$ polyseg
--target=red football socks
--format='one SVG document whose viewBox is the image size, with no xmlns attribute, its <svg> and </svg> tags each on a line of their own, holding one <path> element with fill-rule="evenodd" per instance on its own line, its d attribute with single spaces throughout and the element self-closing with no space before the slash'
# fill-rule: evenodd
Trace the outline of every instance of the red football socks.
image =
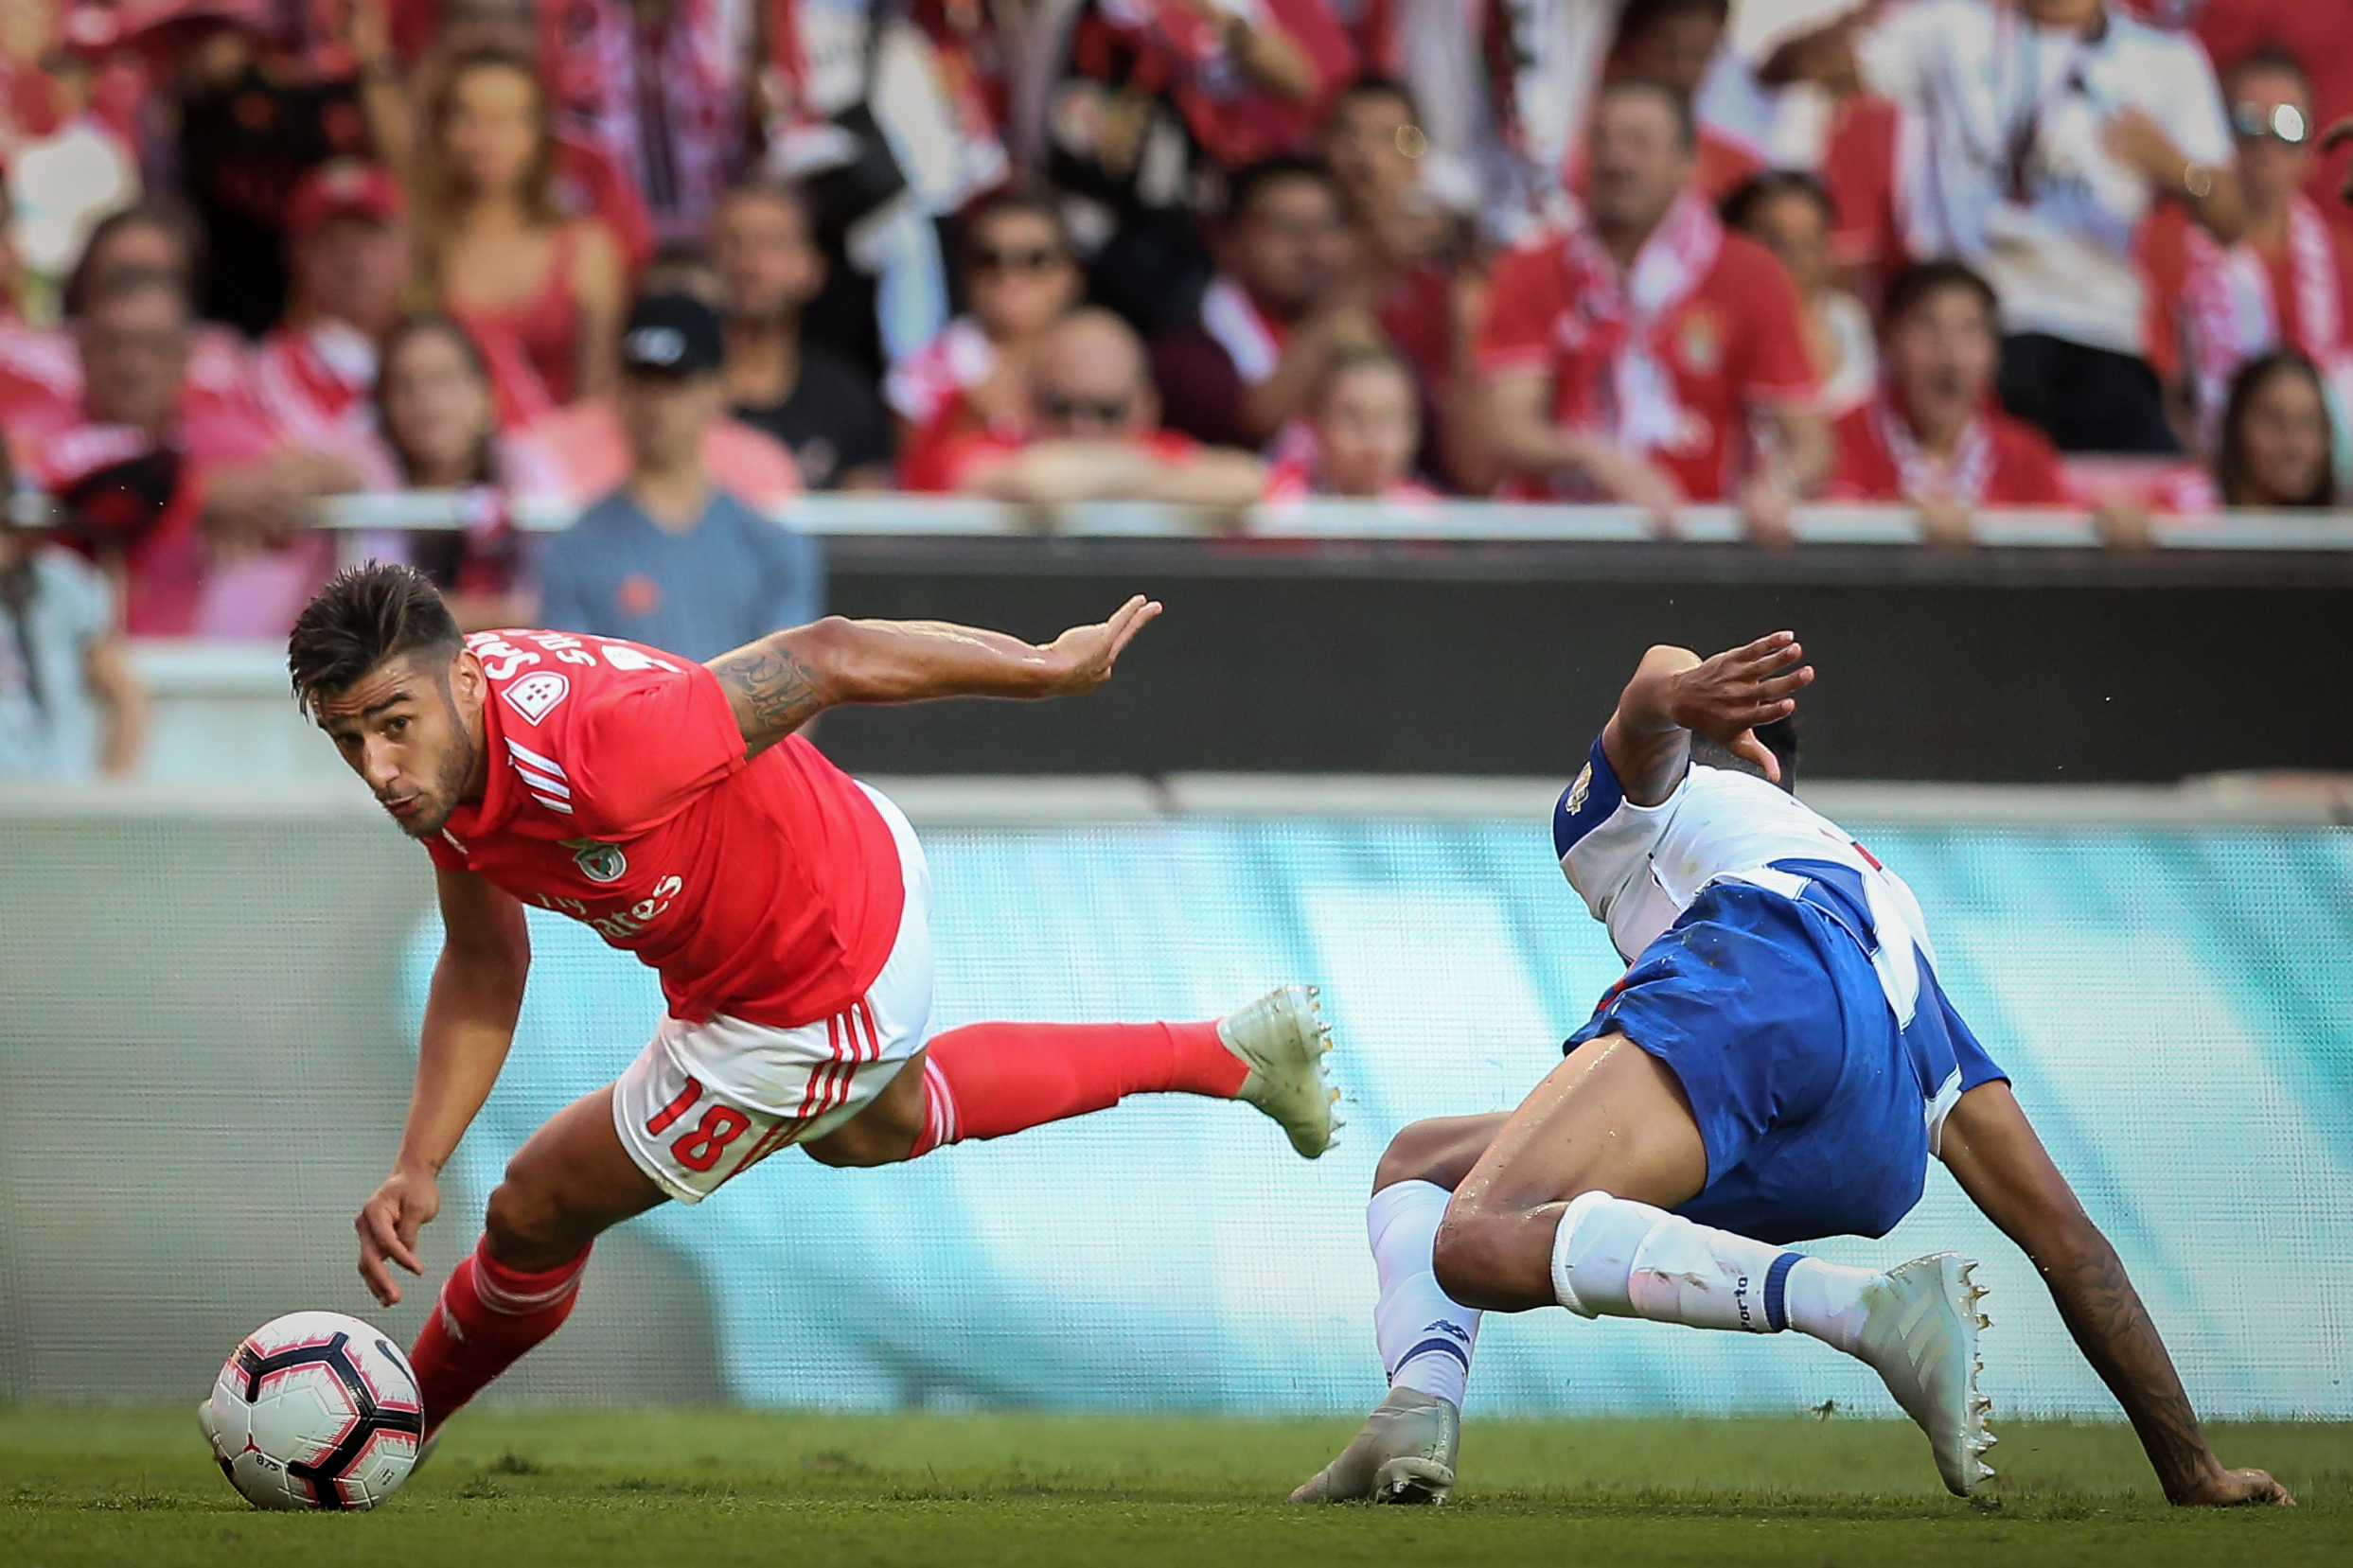
<svg viewBox="0 0 2353 1568">
<path fill-rule="evenodd" d="M 544 1271 L 527 1272 L 508 1268 L 488 1257 L 486 1241 L 448 1277 L 434 1310 L 410 1350 L 410 1361 L 420 1389 L 428 1436 L 448 1418 L 524 1354 L 555 1332 L 571 1313 L 591 1248 L 585 1248 L 568 1262 Z"/>
<path fill-rule="evenodd" d="M 996 1137 L 1112 1106 L 1127 1093 L 1182 1092 L 1230 1100 L 1239 1092 L 1249 1068 L 1219 1041 L 1215 1023 L 1091 1024 L 982 1023 L 950 1031 L 934 1037 L 927 1046 L 925 1123 L 909 1158 L 963 1139 Z"/>
</svg>

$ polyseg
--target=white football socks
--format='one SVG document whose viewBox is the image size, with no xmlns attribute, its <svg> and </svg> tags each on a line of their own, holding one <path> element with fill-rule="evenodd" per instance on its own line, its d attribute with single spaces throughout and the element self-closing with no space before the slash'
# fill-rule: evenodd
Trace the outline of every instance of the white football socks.
<svg viewBox="0 0 2353 1568">
<path fill-rule="evenodd" d="M 1433 1271 L 1434 1240 L 1452 1194 L 1429 1181 L 1408 1181 L 1384 1189 L 1372 1195 L 1367 1213 L 1368 1233 L 1380 1284 L 1374 1320 L 1378 1346 L 1393 1387 L 1409 1387 L 1461 1405 L 1481 1313 L 1455 1302 L 1441 1290 Z"/>
<path fill-rule="evenodd" d="M 1792 1327 L 1852 1355 L 1867 1311 L 1865 1290 L 1880 1277 L 1875 1271 L 1833 1265 L 1780 1247 L 1696 1224 L 1651 1206 L 1594 1190 L 1572 1200 L 1559 1224 L 1553 1250 L 1552 1277 L 1557 1300 L 1579 1314 L 1633 1316 L 1701 1328 L 1772 1332 Z"/>
</svg>

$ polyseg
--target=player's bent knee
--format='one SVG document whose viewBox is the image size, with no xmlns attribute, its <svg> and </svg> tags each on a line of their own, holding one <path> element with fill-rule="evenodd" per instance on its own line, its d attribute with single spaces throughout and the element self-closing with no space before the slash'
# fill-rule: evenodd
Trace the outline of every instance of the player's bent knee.
<svg viewBox="0 0 2353 1568">
<path fill-rule="evenodd" d="M 1461 1305 L 1485 1310 L 1520 1311 L 1532 1304 L 1524 1290 L 1514 1289 L 1512 1263 L 1513 1219 L 1494 1214 L 1480 1207 L 1458 1201 L 1450 1206 L 1434 1240 L 1433 1269 L 1438 1284 L 1447 1296 Z"/>
<path fill-rule="evenodd" d="M 525 1178 L 520 1179 L 511 1168 L 507 1177 L 493 1190 L 486 1207 L 485 1230 L 490 1255 L 502 1262 L 521 1269 L 555 1265 L 576 1254 L 593 1236 L 578 1234 L 565 1205 L 550 1188 Z"/>
</svg>

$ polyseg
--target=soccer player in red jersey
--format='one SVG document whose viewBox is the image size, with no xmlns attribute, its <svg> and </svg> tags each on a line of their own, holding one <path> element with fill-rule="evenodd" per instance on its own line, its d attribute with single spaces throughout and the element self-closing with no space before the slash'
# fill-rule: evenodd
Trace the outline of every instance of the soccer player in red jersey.
<svg viewBox="0 0 2353 1568">
<path fill-rule="evenodd" d="M 427 1002 L 414 1097 L 393 1171 L 359 1213 L 360 1272 L 381 1303 L 401 1298 L 390 1264 L 421 1274 L 416 1236 L 439 1209 L 437 1175 L 491 1089 L 512 1040 L 529 962 L 526 902 L 580 920 L 659 972 L 667 1008 L 650 1044 L 618 1080 L 559 1112 L 524 1145 L 489 1198 L 481 1244 L 451 1276 L 411 1354 L 432 1431 L 566 1318 L 595 1236 L 665 1201 L 692 1203 L 788 1144 L 831 1166 L 878 1166 L 1106 1107 L 1129 1092 L 1174 1091 L 1247 1101 L 1279 1121 L 1304 1157 L 1320 1155 L 1335 1127 L 1323 1059 L 1331 1045 L 1312 987 L 1287 986 L 1218 1022 L 1087 1025 L 979 1024 L 926 1037 L 932 985 L 929 871 L 911 826 L 888 799 L 846 777 L 796 731 L 826 707 L 968 696 L 1032 698 L 1091 692 L 1161 607 L 1140 597 L 1044 646 L 949 624 L 825 621 L 771 634 L 703 665 L 621 641 L 530 630 L 463 638 L 431 584 L 407 567 L 372 564 L 344 572 L 310 601 L 289 642 L 295 693 L 403 831 L 426 845 L 434 864 L 446 937 Z"/>
</svg>

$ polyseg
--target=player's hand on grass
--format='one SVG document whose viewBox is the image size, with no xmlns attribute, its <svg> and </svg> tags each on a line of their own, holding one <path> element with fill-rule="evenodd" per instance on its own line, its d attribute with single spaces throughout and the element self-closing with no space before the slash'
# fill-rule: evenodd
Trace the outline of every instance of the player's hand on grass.
<svg viewBox="0 0 2353 1568">
<path fill-rule="evenodd" d="M 2295 1499 L 2283 1485 L 2260 1469 L 2215 1470 L 2203 1474 L 2193 1486 L 2172 1496 L 2171 1502 L 2183 1506 L 2296 1506 Z"/>
<path fill-rule="evenodd" d="M 424 1270 L 414 1248 L 420 1229 L 436 1216 L 439 1203 L 437 1177 L 429 1170 L 398 1168 L 364 1204 L 354 1224 L 360 1242 L 358 1271 L 380 1304 L 389 1307 L 399 1303 L 403 1293 L 392 1276 L 387 1262 L 396 1262 L 413 1275 L 421 1275 Z"/>
<path fill-rule="evenodd" d="M 1666 710 L 1678 727 L 1706 736 L 1762 768 L 1770 780 L 1779 781 L 1779 763 L 1754 732 L 1756 727 L 1786 716 L 1796 710 L 1795 694 L 1814 679 L 1814 669 L 1802 663 L 1803 650 L 1792 632 L 1781 631 L 1707 660 L 1673 678 Z"/>
<path fill-rule="evenodd" d="M 1046 647 L 1046 696 L 1080 695 L 1092 691 L 1107 680 L 1121 653 L 1143 626 L 1160 614 L 1163 606 L 1140 595 L 1132 597 L 1105 623 L 1070 628 Z"/>
</svg>

